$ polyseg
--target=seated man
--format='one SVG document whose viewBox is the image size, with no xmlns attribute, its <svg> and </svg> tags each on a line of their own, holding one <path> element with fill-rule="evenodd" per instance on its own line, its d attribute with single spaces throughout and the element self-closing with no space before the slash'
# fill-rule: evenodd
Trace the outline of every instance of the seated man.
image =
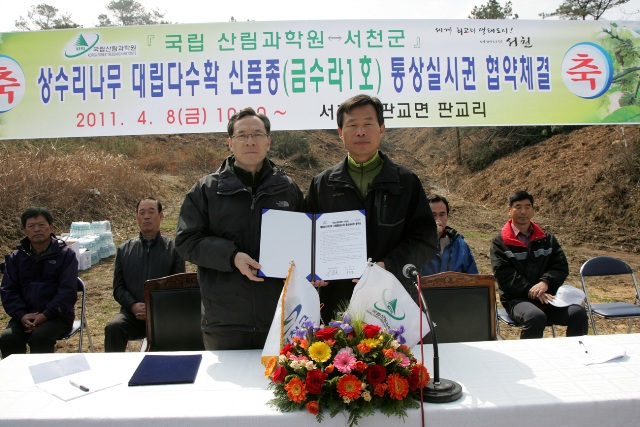
<svg viewBox="0 0 640 427">
<path fill-rule="evenodd" d="M 63 241 L 56 238 L 52 231 L 52 214 L 44 208 L 29 208 L 21 216 L 22 230 L 26 237 L 19 243 L 14 252 L 6 257 L 5 269 L 0 288 L 0 295 L 4 309 L 11 318 L 5 330 L 0 335 L 0 349 L 3 358 L 13 354 L 24 354 L 28 345 L 31 353 L 52 353 L 58 340 L 71 330 L 75 315 L 74 307 L 77 300 L 78 261 L 75 254 Z"/>
<path fill-rule="evenodd" d="M 140 228 L 140 235 L 125 242 L 118 248 L 115 259 L 113 286 L 114 297 L 121 306 L 120 312 L 114 316 L 105 328 L 105 352 L 125 352 L 128 340 L 146 337 L 146 310 L 144 302 L 144 283 L 148 280 L 185 272 L 185 263 L 175 249 L 174 241 L 160 234 L 160 225 L 163 218 L 162 205 L 158 200 L 149 197 L 139 201 L 136 210 L 136 219 Z"/>
<path fill-rule="evenodd" d="M 450 207 L 447 199 L 443 196 L 433 194 L 428 197 L 429 204 L 436 223 L 438 236 L 438 250 L 435 257 L 426 265 L 422 269 L 421 275 L 425 276 L 447 271 L 453 271 L 472 274 L 478 274 L 478 270 L 473 256 L 469 247 L 464 240 L 462 236 L 454 229 L 447 225 L 450 211 Z"/>
<path fill-rule="evenodd" d="M 493 271 L 498 284 L 501 303 L 512 319 L 522 327 L 520 337 L 524 339 L 533 338 L 541 338 L 548 321 L 554 324 L 567 326 L 566 336 L 578 336 L 588 334 L 588 319 L 585 309 L 579 305 L 559 307 L 549 304 L 554 300 L 554 296 L 568 275 L 568 264 L 565 254 L 554 236 L 544 231 L 530 219 L 534 216 L 534 197 L 526 191 L 516 191 L 509 198 L 507 210 L 510 218 L 502 229 L 501 233 L 492 240 L 490 254 Z"/>
</svg>

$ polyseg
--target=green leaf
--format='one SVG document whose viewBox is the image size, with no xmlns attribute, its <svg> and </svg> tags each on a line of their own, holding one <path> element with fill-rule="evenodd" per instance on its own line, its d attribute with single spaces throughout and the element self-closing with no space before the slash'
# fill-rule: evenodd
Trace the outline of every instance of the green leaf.
<svg viewBox="0 0 640 427">
<path fill-rule="evenodd" d="M 600 123 L 636 123 L 640 122 L 640 107 L 634 105 L 630 106 L 624 107 L 618 109 L 604 118 Z"/>
</svg>

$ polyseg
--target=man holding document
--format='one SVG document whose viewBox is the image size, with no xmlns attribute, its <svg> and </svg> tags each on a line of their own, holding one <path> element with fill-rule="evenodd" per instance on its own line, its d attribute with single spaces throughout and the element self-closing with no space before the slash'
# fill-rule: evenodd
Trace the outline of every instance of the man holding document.
<svg viewBox="0 0 640 427">
<path fill-rule="evenodd" d="M 259 255 L 262 208 L 301 212 L 304 197 L 297 185 L 267 158 L 270 142 L 270 121 L 265 115 L 256 113 L 252 108 L 246 108 L 233 115 L 228 124 L 228 143 L 232 154 L 225 160 L 217 171 L 204 177 L 193 186 L 186 196 L 179 215 L 175 242 L 178 251 L 184 259 L 197 265 L 202 302 L 202 320 L 203 342 L 207 350 L 246 349 L 262 349 L 266 339 L 283 286 L 283 279 L 257 277 L 257 273 L 261 266 L 257 261 Z"/>
<path fill-rule="evenodd" d="M 420 180 L 413 172 L 395 163 L 378 149 L 385 130 L 382 104 L 379 99 L 362 94 L 353 97 L 342 103 L 337 112 L 338 133 L 348 152 L 344 160 L 313 178 L 307 195 L 305 210 L 315 213 L 322 213 L 364 210 L 366 215 L 367 256 L 383 268 L 393 273 L 415 299 L 418 294 L 411 280 L 403 278 L 402 268 L 407 264 L 413 264 L 419 269 L 436 254 L 436 225 Z M 313 283 L 320 288 L 320 299 L 322 306 L 322 319 L 326 323 L 336 316 L 336 309 L 349 302 L 355 285 L 352 280 L 337 280 L 329 282 L 318 280 Z"/>
</svg>

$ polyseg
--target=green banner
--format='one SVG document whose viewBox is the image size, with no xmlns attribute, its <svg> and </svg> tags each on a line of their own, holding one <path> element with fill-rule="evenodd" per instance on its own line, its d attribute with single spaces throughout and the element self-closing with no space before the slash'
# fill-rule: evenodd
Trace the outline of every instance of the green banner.
<svg viewBox="0 0 640 427">
<path fill-rule="evenodd" d="M 345 20 L 333 21 L 236 22 L 204 24 L 96 28 L 0 34 L 0 139 L 179 133 L 224 132 L 229 116 L 248 105 L 270 116 L 275 130 L 336 128 L 335 113 L 340 102 L 354 94 L 365 93 L 379 97 L 384 104 L 386 127 L 485 126 L 505 125 L 639 123 L 638 90 L 640 79 L 639 22 L 478 20 Z"/>
</svg>

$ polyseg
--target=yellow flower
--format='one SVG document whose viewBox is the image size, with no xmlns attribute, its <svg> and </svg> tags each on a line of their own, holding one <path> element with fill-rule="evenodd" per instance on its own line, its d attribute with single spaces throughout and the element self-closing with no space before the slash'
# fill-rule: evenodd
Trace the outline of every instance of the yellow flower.
<svg viewBox="0 0 640 427">
<path fill-rule="evenodd" d="M 309 347 L 308 352 L 310 358 L 317 362 L 326 362 L 331 356 L 331 348 L 323 342 L 319 341 L 314 343 Z"/>
<path fill-rule="evenodd" d="M 372 349 L 380 345 L 381 343 L 381 341 L 375 338 L 371 338 L 369 339 L 365 339 L 360 342 L 364 342 L 368 347 Z"/>
</svg>

